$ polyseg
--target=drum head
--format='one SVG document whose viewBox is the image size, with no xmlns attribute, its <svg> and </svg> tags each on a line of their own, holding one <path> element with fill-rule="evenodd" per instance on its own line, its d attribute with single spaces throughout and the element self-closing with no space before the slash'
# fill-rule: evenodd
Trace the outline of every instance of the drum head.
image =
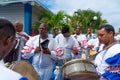
<svg viewBox="0 0 120 80">
<path fill-rule="evenodd" d="M 16 72 L 20 73 L 22 76 L 26 77 L 30 80 L 39 80 L 38 76 L 33 66 L 29 63 L 25 61 L 17 61 L 11 65 L 10 68 L 11 69 Z"/>
<path fill-rule="evenodd" d="M 78 59 L 75 59 L 71 60 L 65 63 L 62 67 L 62 69 L 67 66 L 77 63 L 82 63 L 80 62 L 85 63 L 89 63 L 93 65 L 95 65 L 93 63 L 88 60 Z"/>
</svg>

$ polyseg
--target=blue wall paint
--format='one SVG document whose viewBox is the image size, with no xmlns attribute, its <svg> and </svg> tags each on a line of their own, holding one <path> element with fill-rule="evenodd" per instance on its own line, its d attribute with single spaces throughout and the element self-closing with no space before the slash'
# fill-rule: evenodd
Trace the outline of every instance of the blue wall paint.
<svg viewBox="0 0 120 80">
<path fill-rule="evenodd" d="M 31 24 L 32 20 L 32 7 L 29 3 L 25 3 L 27 4 L 24 4 L 24 30 L 27 34 L 31 35 L 31 31 L 32 27 L 31 29 L 32 22 Z"/>
</svg>

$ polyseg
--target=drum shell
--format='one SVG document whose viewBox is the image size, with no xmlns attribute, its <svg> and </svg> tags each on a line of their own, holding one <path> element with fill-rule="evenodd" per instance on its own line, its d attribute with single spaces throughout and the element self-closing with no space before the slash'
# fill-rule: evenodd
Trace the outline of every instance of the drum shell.
<svg viewBox="0 0 120 80">
<path fill-rule="evenodd" d="M 89 61 L 85 60 L 76 59 L 72 60 L 68 62 L 65 63 L 62 68 L 63 74 L 63 76 L 64 80 L 68 80 L 66 79 L 67 77 L 68 79 L 69 80 L 69 79 L 72 80 L 96 80 L 100 77 L 97 73 L 95 67 L 95 65 Z"/>
<path fill-rule="evenodd" d="M 17 62 L 13 62 L 9 67 L 10 69 L 21 74 L 23 76 L 28 78 L 28 80 L 39 80 L 39 78 L 36 71 L 35 70 L 33 66 L 29 63 L 25 61 L 15 61 Z"/>
</svg>

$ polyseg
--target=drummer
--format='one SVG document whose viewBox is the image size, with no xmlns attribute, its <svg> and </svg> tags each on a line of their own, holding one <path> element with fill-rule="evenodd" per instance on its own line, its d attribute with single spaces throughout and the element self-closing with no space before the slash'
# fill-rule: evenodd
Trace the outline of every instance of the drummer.
<svg viewBox="0 0 120 80">
<path fill-rule="evenodd" d="M 59 66 L 60 72 L 59 77 L 61 74 L 61 66 L 64 64 L 62 63 L 68 61 L 72 59 L 72 54 L 71 53 L 75 54 L 73 55 L 78 55 L 78 50 L 79 44 L 75 38 L 70 35 L 70 30 L 68 26 L 63 26 L 60 34 L 58 34 L 55 38 L 56 48 L 56 52 L 58 55 L 57 54 L 59 61 L 58 59 L 58 64 L 57 65 Z M 60 76 L 59 78 L 56 80 L 60 80 Z M 58 70 L 58 67 L 57 68 Z"/>
<path fill-rule="evenodd" d="M 8 54 L 4 60 L 4 62 L 7 62 L 12 63 L 13 61 L 17 61 L 22 59 L 21 56 L 21 50 L 25 44 L 26 42 L 30 37 L 26 32 L 23 32 L 23 23 L 19 21 L 17 21 L 14 23 L 14 27 L 16 31 L 16 42 L 13 48 L 10 52 L 9 55 Z"/>
<path fill-rule="evenodd" d="M 120 80 L 120 51 L 119 47 L 120 49 L 120 44 L 118 44 L 114 38 L 115 32 L 115 31 L 112 25 L 108 24 L 104 24 L 106 25 L 103 25 L 99 28 L 98 33 L 98 38 L 101 43 L 104 44 L 103 50 L 97 55 L 94 61 L 94 62 L 97 66 L 96 68 L 98 72 L 102 76 L 101 80 L 107 79 L 108 80 Z"/>
<path fill-rule="evenodd" d="M 0 19 L 0 38 L 1 36 L 0 41 L 0 80 L 27 80 L 27 78 L 23 78 L 20 74 L 9 69 L 4 66 L 4 64 L 3 60 L 8 54 L 12 48 L 14 44 L 15 40 L 15 31 L 14 27 L 10 21 L 9 23 L 9 21 L 4 19 Z"/>
</svg>

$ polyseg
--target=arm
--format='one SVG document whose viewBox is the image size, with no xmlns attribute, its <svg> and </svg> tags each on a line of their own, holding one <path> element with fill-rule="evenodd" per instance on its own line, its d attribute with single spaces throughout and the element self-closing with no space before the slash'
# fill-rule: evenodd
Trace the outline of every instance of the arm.
<svg viewBox="0 0 120 80">
<path fill-rule="evenodd" d="M 34 43 L 34 39 L 32 38 L 30 38 L 27 42 L 26 44 L 21 51 L 22 55 L 23 58 L 28 59 L 33 56 L 36 49 L 34 46 L 33 41 Z"/>
</svg>

